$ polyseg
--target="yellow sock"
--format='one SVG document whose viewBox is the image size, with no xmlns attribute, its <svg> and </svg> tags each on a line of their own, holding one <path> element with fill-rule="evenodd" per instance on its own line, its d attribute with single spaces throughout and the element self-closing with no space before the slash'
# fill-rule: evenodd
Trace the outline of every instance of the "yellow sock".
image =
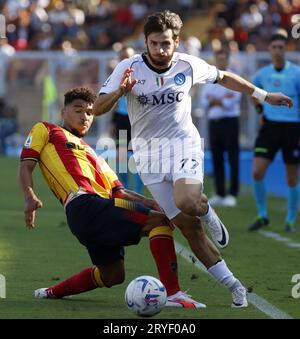
<svg viewBox="0 0 300 339">
<path fill-rule="evenodd" d="M 102 280 L 100 271 L 98 267 L 96 265 L 95 268 L 94 268 L 92 276 L 95 284 L 97 286 L 100 288 L 105 287 L 105 286 Z"/>
<path fill-rule="evenodd" d="M 162 236 L 173 237 L 173 233 L 172 229 L 168 226 L 160 226 L 153 228 L 149 233 L 149 239 L 150 239 L 157 236 L 164 237 Z"/>
</svg>

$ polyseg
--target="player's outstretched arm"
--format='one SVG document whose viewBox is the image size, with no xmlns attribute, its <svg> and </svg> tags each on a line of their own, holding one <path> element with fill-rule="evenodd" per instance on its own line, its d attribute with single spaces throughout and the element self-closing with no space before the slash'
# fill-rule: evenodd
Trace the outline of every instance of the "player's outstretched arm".
<svg viewBox="0 0 300 339">
<path fill-rule="evenodd" d="M 106 94 L 100 94 L 93 106 L 93 115 L 98 116 L 110 111 L 117 103 L 119 99 L 121 96 L 126 94 L 131 91 L 133 87 L 136 83 L 136 80 L 132 79 L 132 70 L 129 68 L 127 68 L 124 73 L 121 79 L 120 84 L 118 89 L 110 93 Z"/>
<path fill-rule="evenodd" d="M 123 94 L 120 88 L 117 89 L 117 90 L 108 94 L 100 94 L 96 100 L 93 106 L 93 113 L 95 116 L 99 116 L 110 111 L 117 103 L 119 99 Z"/>
<path fill-rule="evenodd" d="M 35 212 L 37 209 L 42 207 L 42 202 L 38 199 L 33 190 L 33 181 L 32 174 L 34 170 L 36 165 L 36 161 L 29 160 L 25 160 L 20 163 L 19 174 L 19 182 L 21 190 L 24 196 L 25 204 L 24 213 L 25 223 L 27 228 L 31 229 L 35 227 Z"/>
<path fill-rule="evenodd" d="M 293 103 L 292 99 L 285 95 L 281 93 L 269 93 L 263 90 L 256 87 L 252 83 L 237 75 L 233 73 L 225 71 L 219 71 L 218 83 L 226 88 L 247 94 L 257 99 L 261 102 L 265 101 L 271 105 L 292 107 Z"/>
</svg>

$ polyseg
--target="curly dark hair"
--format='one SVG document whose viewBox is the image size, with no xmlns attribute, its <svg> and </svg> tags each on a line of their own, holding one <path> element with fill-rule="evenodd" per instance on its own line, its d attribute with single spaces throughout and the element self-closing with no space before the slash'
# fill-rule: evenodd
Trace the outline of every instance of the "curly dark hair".
<svg viewBox="0 0 300 339">
<path fill-rule="evenodd" d="M 75 100 L 77 99 L 81 99 L 87 102 L 88 103 L 94 103 L 97 97 L 93 90 L 89 89 L 91 88 L 83 87 L 77 87 L 70 90 L 64 94 L 64 106 L 65 106 L 71 103 Z"/>
<path fill-rule="evenodd" d="M 168 11 L 170 10 L 165 10 L 167 11 L 157 12 L 152 14 L 148 16 L 147 20 L 144 26 L 144 33 L 146 40 L 149 35 L 150 34 L 154 32 L 163 32 L 169 29 L 171 29 L 173 33 L 173 37 L 174 39 L 179 36 L 181 28 L 182 28 L 183 24 L 181 19 L 178 14 Z"/>
</svg>

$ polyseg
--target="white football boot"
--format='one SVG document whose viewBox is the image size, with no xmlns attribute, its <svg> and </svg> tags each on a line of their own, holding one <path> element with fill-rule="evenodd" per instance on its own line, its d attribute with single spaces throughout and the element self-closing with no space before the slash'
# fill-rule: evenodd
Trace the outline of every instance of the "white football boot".
<svg viewBox="0 0 300 339">
<path fill-rule="evenodd" d="M 42 299 L 69 299 L 72 297 L 70 296 L 65 296 L 61 298 L 57 298 L 56 295 L 55 297 L 49 288 L 40 288 L 36 290 L 35 289 L 34 296 L 35 298 Z"/>
<path fill-rule="evenodd" d="M 167 301 L 165 306 L 168 307 L 195 308 L 206 308 L 206 305 L 202 303 L 198 302 L 191 298 L 192 297 L 184 292 L 180 291 L 175 294 L 167 297 Z"/>
<path fill-rule="evenodd" d="M 209 215 L 205 216 L 200 219 L 203 224 L 210 234 L 213 240 L 217 247 L 222 248 L 224 248 L 228 245 L 229 241 L 229 235 L 227 230 L 225 226 L 221 221 L 211 206 L 209 206 L 210 211 Z"/>
<path fill-rule="evenodd" d="M 232 304 L 231 306 L 235 308 L 239 308 L 248 307 L 247 295 L 247 291 L 245 287 L 241 286 L 240 286 L 232 290 Z"/>
<path fill-rule="evenodd" d="M 34 294 L 35 298 L 44 299 L 57 299 L 49 290 L 48 292 L 48 288 L 40 288 L 36 290 L 35 290 Z"/>
</svg>

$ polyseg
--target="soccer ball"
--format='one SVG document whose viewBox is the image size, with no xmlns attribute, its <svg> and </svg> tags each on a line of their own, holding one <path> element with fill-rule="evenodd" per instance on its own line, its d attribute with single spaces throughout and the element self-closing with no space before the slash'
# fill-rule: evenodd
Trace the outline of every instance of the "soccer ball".
<svg viewBox="0 0 300 339">
<path fill-rule="evenodd" d="M 154 315 L 159 313 L 165 305 L 167 300 L 167 295 L 166 290 L 164 286 L 160 280 L 151 276 L 144 275 L 136 278 L 130 282 L 126 290 L 125 295 L 125 301 L 129 309 L 139 316 L 144 317 L 150 317 Z"/>
</svg>

